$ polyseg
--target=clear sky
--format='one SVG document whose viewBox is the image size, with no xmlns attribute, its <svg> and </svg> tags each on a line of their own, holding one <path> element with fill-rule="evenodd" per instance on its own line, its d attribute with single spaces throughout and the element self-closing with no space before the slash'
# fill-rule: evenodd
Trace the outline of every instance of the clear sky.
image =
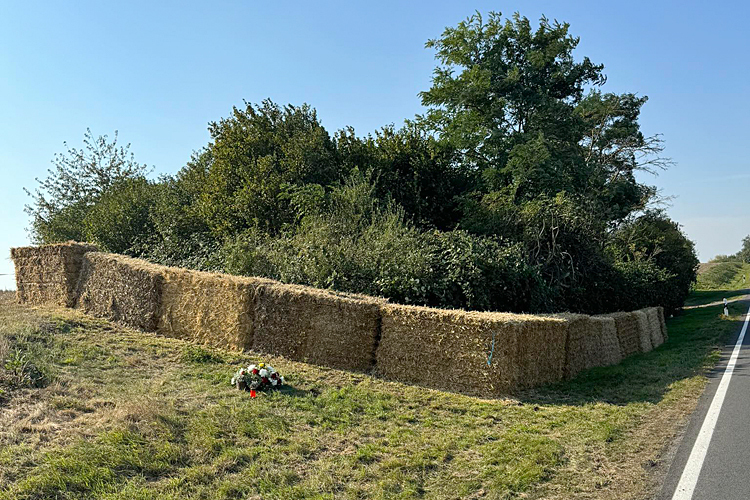
<svg viewBox="0 0 750 500">
<path fill-rule="evenodd" d="M 35 177 L 44 176 L 55 152 L 64 152 L 63 141 L 79 148 L 86 126 L 97 136 L 119 130 L 121 142 L 130 143 L 138 161 L 154 166 L 156 174 L 177 172 L 195 150 L 208 143 L 207 122 L 229 115 L 232 106 L 269 97 L 279 103 L 311 103 L 330 132 L 350 124 L 362 136 L 388 123 L 399 123 L 422 111 L 417 93 L 428 88 L 435 61 L 423 43 L 473 13 L 494 10 L 509 14 L 517 11 L 535 21 L 542 15 L 571 23 L 571 33 L 582 38 L 576 55 L 604 64 L 608 80 L 605 91 L 632 92 L 649 96 L 641 121 L 645 134 L 662 133 L 676 166 L 656 178 L 645 179 L 673 198 L 669 213 L 696 243 L 701 260 L 738 250 L 741 238 L 750 233 L 750 208 L 745 194 L 750 178 L 745 147 L 750 121 L 747 21 L 750 7 L 746 2 L 590 1 L 451 1 L 423 0 L 364 2 L 342 1 L 308 1 L 262 2 L 240 1 L 16 2 L 0 1 L 0 274 L 13 272 L 7 248 L 27 244 L 24 187 L 34 188 Z M 12 277 L 0 276 L 0 289 L 14 287 Z"/>
</svg>

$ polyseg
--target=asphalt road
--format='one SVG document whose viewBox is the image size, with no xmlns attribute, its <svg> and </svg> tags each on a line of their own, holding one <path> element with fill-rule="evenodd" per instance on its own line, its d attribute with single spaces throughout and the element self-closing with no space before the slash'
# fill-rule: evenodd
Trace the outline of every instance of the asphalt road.
<svg viewBox="0 0 750 500">
<path fill-rule="evenodd" d="M 724 350 L 721 362 L 710 375 L 709 383 L 693 415 L 667 474 L 659 500 L 750 500 L 750 332 L 745 333 L 747 326 L 746 322 L 742 330 L 738 330 Z M 737 344 L 739 337 L 744 334 L 742 344 Z"/>
</svg>

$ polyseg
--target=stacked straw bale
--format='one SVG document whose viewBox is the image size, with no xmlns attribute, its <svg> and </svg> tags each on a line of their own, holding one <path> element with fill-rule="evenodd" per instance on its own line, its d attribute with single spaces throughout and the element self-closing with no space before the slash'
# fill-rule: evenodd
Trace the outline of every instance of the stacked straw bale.
<svg viewBox="0 0 750 500">
<path fill-rule="evenodd" d="M 651 339 L 651 330 L 647 314 L 645 309 L 637 310 L 632 313 L 637 316 L 638 323 L 639 345 L 641 354 L 649 352 L 654 348 Z"/>
<path fill-rule="evenodd" d="M 568 325 L 568 339 L 566 353 L 565 371 L 564 375 L 566 379 L 571 379 L 584 370 L 595 367 L 608 366 L 619 363 L 622 359 L 614 318 L 609 317 L 572 314 L 557 315 L 566 320 Z"/>
<path fill-rule="evenodd" d="M 242 350 L 251 348 L 253 343 L 254 323 L 254 302 L 257 289 L 260 285 L 272 282 L 268 280 L 194 271 L 176 268 L 162 268 L 163 287 L 158 325 L 159 332 L 172 337 L 191 340 L 217 347 Z"/>
<path fill-rule="evenodd" d="M 257 293 L 253 350 L 287 357 L 295 360 L 342 369 L 358 371 L 368 371 L 373 367 L 375 349 L 378 343 L 380 320 L 380 307 L 385 301 L 369 297 L 338 293 L 301 286 L 275 283 L 260 286 Z"/>
<path fill-rule="evenodd" d="M 664 343 L 664 341 L 658 309 L 655 307 L 651 307 L 644 310 L 647 316 L 651 341 L 654 349 Z"/>
<path fill-rule="evenodd" d="M 664 342 L 668 341 L 668 333 L 665 318 L 664 308 L 660 306 L 656 308 L 658 315 L 661 328 L 661 331 Z"/>
<path fill-rule="evenodd" d="M 622 357 L 625 358 L 630 356 L 639 352 L 641 348 L 639 328 L 640 328 L 638 316 L 632 312 L 618 312 L 605 315 L 603 317 L 609 317 L 613 319 L 615 323 L 618 340 Z"/>
<path fill-rule="evenodd" d="M 15 264 L 17 293 L 17 299 L 20 303 L 57 305 L 67 307 L 73 307 L 76 301 L 77 293 L 76 289 L 82 264 L 84 253 L 98 250 L 94 245 L 71 242 L 59 244 L 55 244 L 36 247 L 20 247 L 11 249 L 11 256 Z"/>
<path fill-rule="evenodd" d="M 161 274 L 163 267 L 140 260 L 118 255 L 96 252 L 84 254 L 82 270 L 78 286 L 78 298 L 77 307 L 89 314 L 118 322 L 147 331 L 153 331 L 157 328 L 163 281 Z"/>
<path fill-rule="evenodd" d="M 520 389 L 561 380 L 564 371 L 566 335 L 565 320 L 559 318 L 513 314 L 471 312 L 396 305 L 387 305 L 382 308 L 382 334 L 377 352 L 376 371 L 385 378 L 434 388 L 484 396 L 497 396 Z"/>
</svg>

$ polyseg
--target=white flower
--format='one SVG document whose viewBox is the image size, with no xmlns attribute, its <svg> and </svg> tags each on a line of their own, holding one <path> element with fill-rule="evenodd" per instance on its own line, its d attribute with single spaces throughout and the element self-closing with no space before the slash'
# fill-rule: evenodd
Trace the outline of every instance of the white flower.
<svg viewBox="0 0 750 500">
<path fill-rule="evenodd" d="M 281 375 L 280 380 L 282 384 L 285 383 L 285 380 L 283 376 L 282 377 Z"/>
<path fill-rule="evenodd" d="M 252 364 L 250 365 L 249 365 L 247 369 L 249 371 L 247 372 L 252 372 L 255 368 L 256 370 L 256 365 Z"/>
<path fill-rule="evenodd" d="M 231 385 L 235 385 L 236 383 L 236 378 L 234 377 L 232 377 L 231 381 Z"/>
<path fill-rule="evenodd" d="M 259 372 L 260 377 L 267 377 L 268 375 L 268 370 L 264 369 L 261 369 Z"/>
<path fill-rule="evenodd" d="M 275 379 L 271 379 L 271 382 L 273 386 L 276 386 L 277 384 L 277 380 Z"/>
</svg>

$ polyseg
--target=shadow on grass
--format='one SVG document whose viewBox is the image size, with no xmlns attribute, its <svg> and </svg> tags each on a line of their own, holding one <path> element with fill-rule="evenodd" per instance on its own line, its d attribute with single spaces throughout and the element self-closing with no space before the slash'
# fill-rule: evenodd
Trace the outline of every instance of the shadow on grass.
<svg viewBox="0 0 750 500">
<path fill-rule="evenodd" d="M 522 402 L 532 404 L 556 404 L 581 405 L 599 402 L 621 405 L 640 402 L 647 403 L 658 403 L 674 383 L 699 375 L 715 376 L 721 372 L 713 369 L 720 356 L 720 351 L 740 329 L 748 306 L 748 301 L 739 301 L 729 305 L 730 317 L 721 316 L 721 307 L 710 307 L 687 310 L 667 320 L 669 338 L 667 342 L 649 353 L 631 356 L 618 365 L 584 371 L 572 380 L 527 391 L 517 395 Z"/>
</svg>

